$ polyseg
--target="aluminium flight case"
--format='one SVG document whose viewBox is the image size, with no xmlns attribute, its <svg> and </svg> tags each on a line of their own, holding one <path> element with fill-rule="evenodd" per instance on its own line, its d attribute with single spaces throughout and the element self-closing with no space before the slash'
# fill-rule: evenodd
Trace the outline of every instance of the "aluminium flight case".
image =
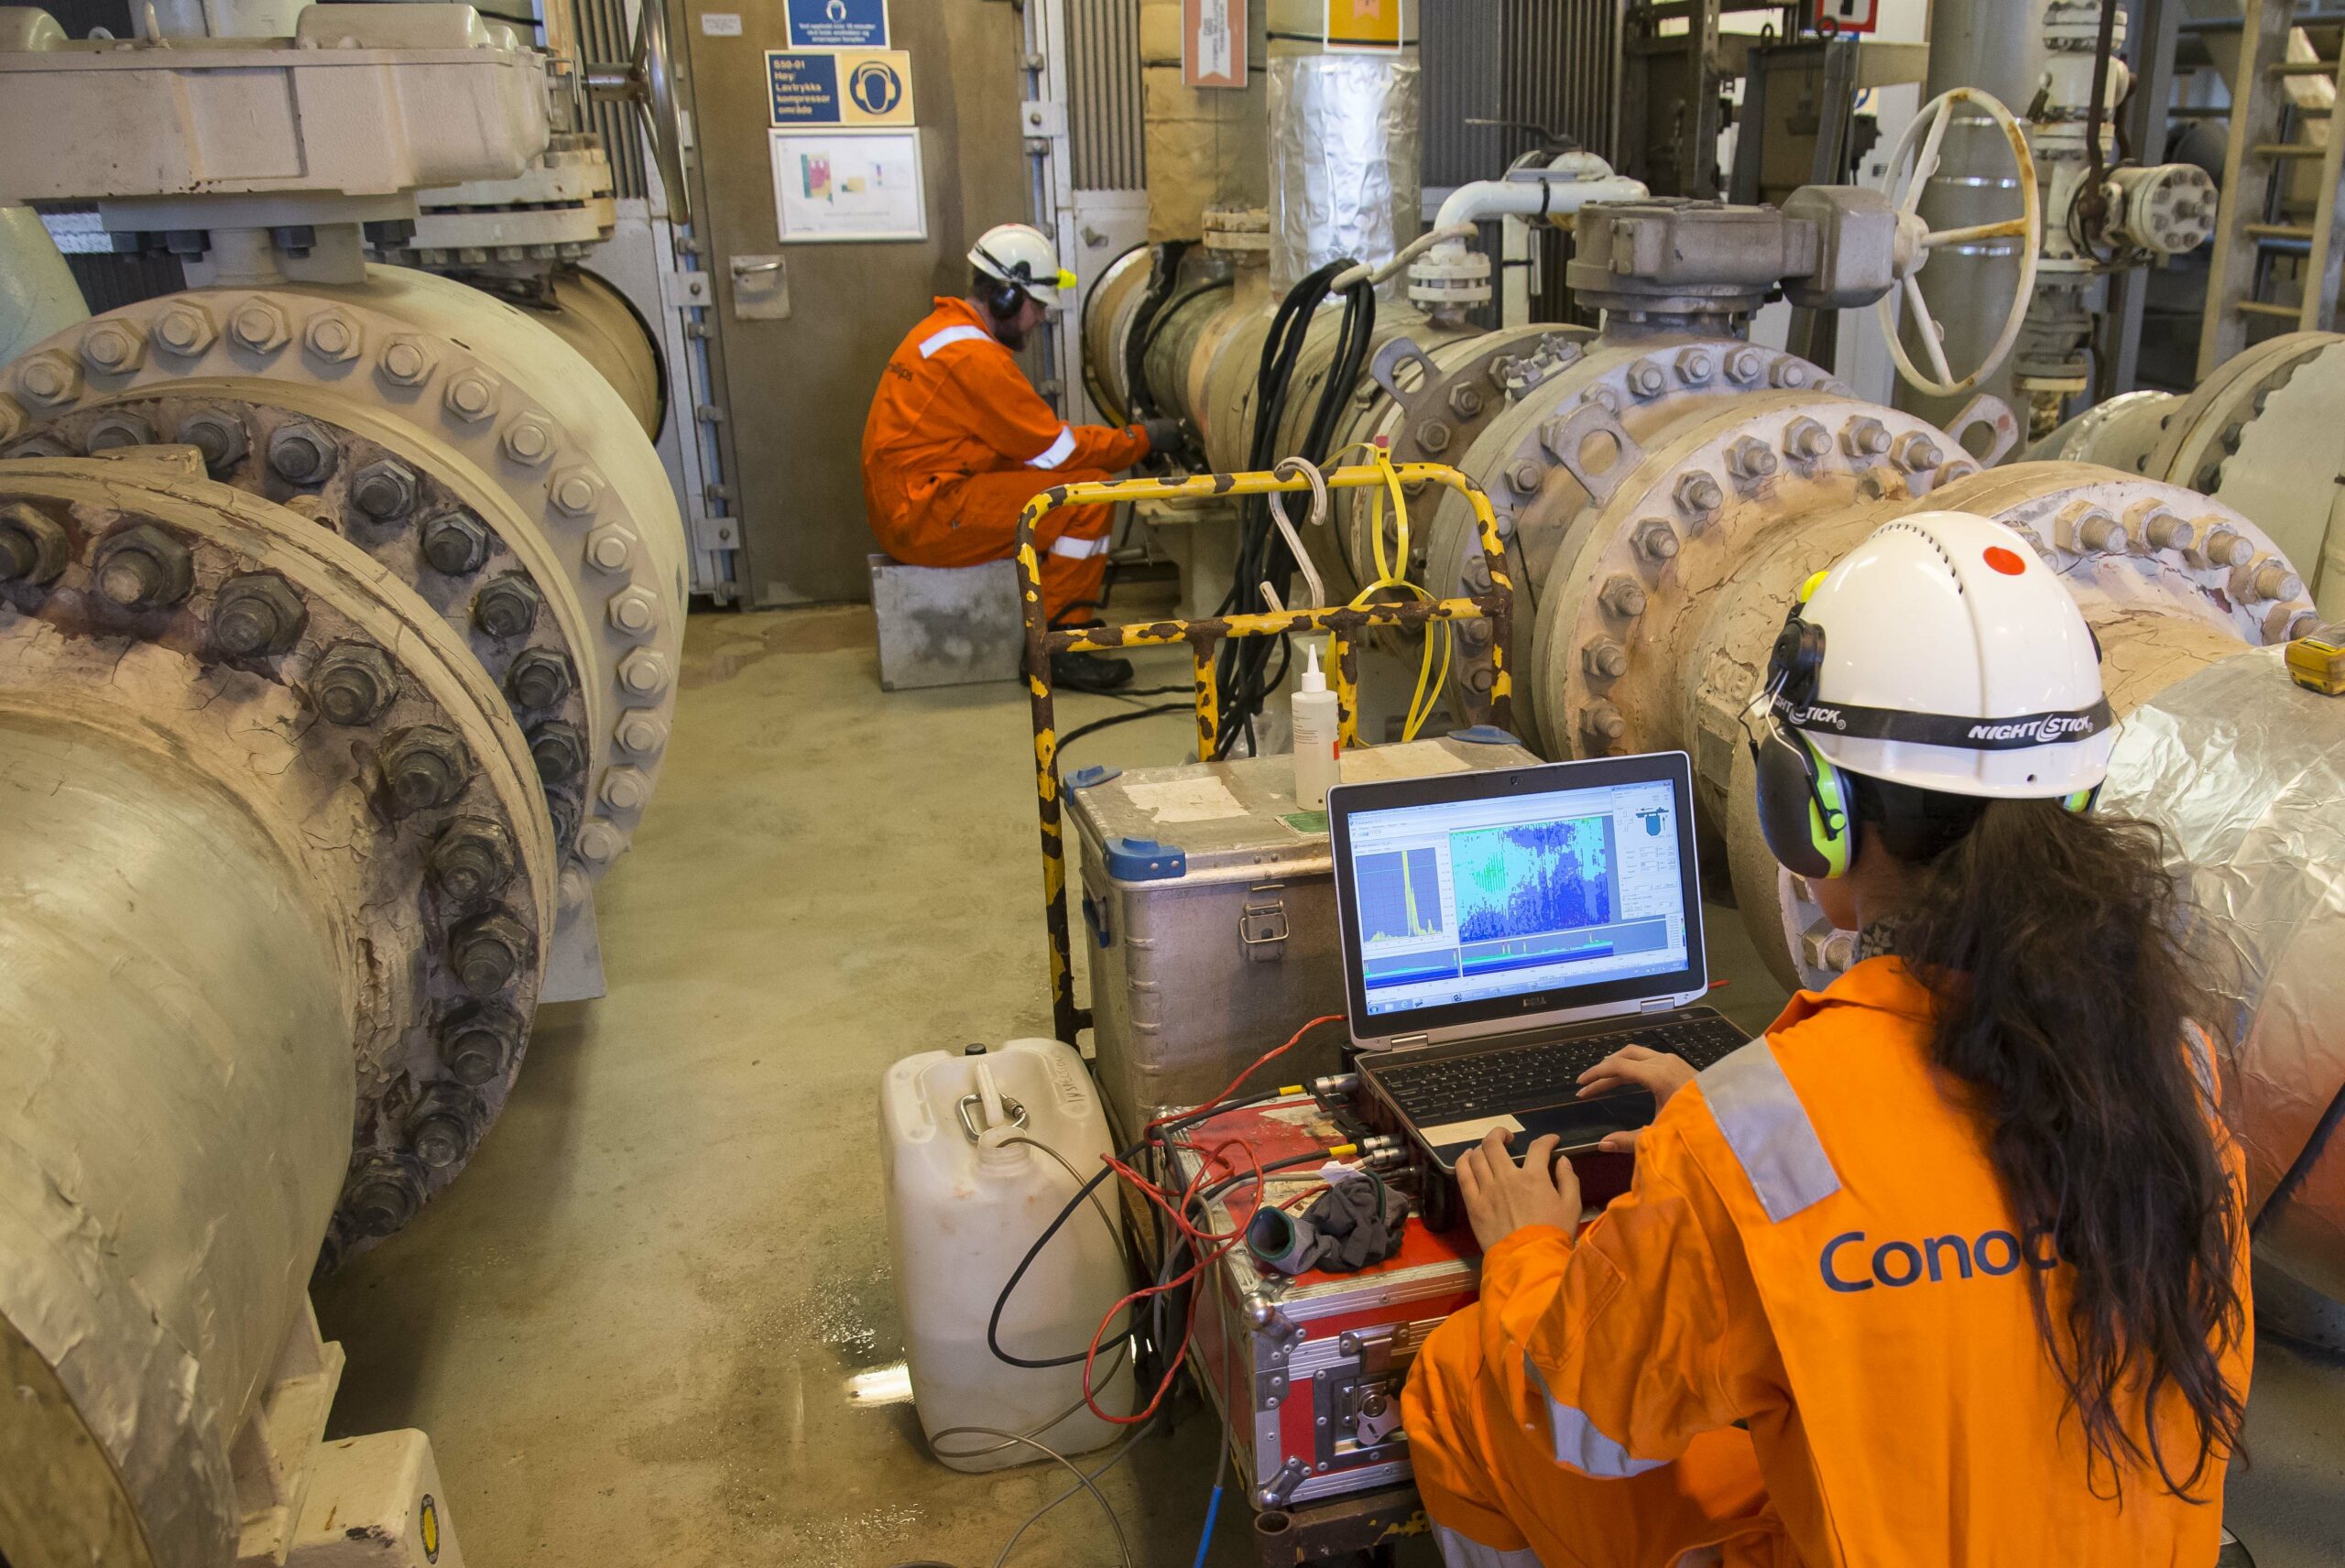
<svg viewBox="0 0 2345 1568">
<path fill-rule="evenodd" d="M 1146 769 L 1085 768 L 1066 778 L 1063 793 L 1079 847 L 1079 920 L 1071 940 L 1087 957 L 1095 1069 L 1119 1145 L 1158 1115 L 1207 1101 L 1251 1062 L 1312 1018 L 1345 1011 L 1330 850 L 1324 812 L 1302 812 L 1293 799 L 1292 757 L 1270 757 Z M 1505 731 L 1478 726 L 1434 739 L 1345 752 L 1341 774 L 1346 783 L 1532 766 L 1540 761 Z M 1282 1060 L 1277 1082 L 1298 1083 L 1335 1071 L 1339 1031 L 1326 1029 Z"/>
<path fill-rule="evenodd" d="M 1192 1364 L 1230 1431 L 1233 1456 L 1257 1509 L 1289 1508 L 1308 1501 L 1403 1485 L 1413 1476 L 1400 1421 L 1400 1392 L 1417 1349 L 1438 1323 L 1478 1297 L 1479 1249 L 1468 1227 L 1435 1233 L 1412 1214 L 1404 1226 L 1402 1248 L 1388 1262 L 1351 1274 L 1312 1271 L 1290 1278 L 1261 1269 L 1241 1244 L 1197 1280 L 1189 1342 Z M 1176 1186 L 1194 1176 L 1199 1158 L 1212 1161 L 1214 1179 L 1251 1173 L 1252 1161 L 1232 1144 L 1243 1143 L 1263 1164 L 1350 1141 L 1350 1136 L 1308 1095 L 1294 1095 L 1224 1113 L 1188 1129 L 1172 1158 Z M 1256 1192 L 1250 1180 L 1209 1203 L 1209 1230 L 1225 1235 L 1251 1218 Z M 1301 1165 L 1266 1177 L 1271 1202 L 1296 1200 L 1317 1186 L 1316 1166 Z"/>
</svg>

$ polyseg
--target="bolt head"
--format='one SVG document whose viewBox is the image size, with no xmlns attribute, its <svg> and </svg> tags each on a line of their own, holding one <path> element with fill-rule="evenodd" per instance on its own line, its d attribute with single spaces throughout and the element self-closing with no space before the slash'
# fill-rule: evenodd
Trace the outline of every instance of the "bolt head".
<svg viewBox="0 0 2345 1568">
<path fill-rule="evenodd" d="M 603 802 L 613 811 L 629 812 L 640 810 L 648 801 L 650 794 L 650 779 L 641 768 L 621 765 L 609 768 L 605 774 L 598 792 Z"/>
<path fill-rule="evenodd" d="M 1778 387 L 1796 389 L 1806 387 L 1813 378 L 1809 366 L 1797 360 L 1787 357 L 1776 362 L 1770 373 L 1770 383 Z"/>
<path fill-rule="evenodd" d="M 438 1050 L 452 1076 L 460 1083 L 478 1087 L 503 1077 L 518 1055 L 528 1029 L 518 1014 L 507 1007 L 491 1003 L 463 1009 L 441 1026 Z"/>
<path fill-rule="evenodd" d="M 242 420 L 234 413 L 222 409 L 201 409 L 182 419 L 176 436 L 180 442 L 194 446 L 202 455 L 208 470 L 215 474 L 234 468 L 248 455 L 250 448 L 249 436 Z"/>
<path fill-rule="evenodd" d="M 156 431 L 147 419 L 136 413 L 126 410 L 113 410 L 101 415 L 90 422 L 83 443 L 90 453 L 152 444 L 156 442 Z"/>
<path fill-rule="evenodd" d="M 330 646 L 312 665 L 307 686 L 311 702 L 329 722 L 344 727 L 374 723 L 389 708 L 398 692 L 398 676 L 385 650 L 372 643 L 349 639 Z"/>
<path fill-rule="evenodd" d="M 1648 603 L 1647 595 L 1642 584 L 1627 575 L 1616 575 L 1608 582 L 1599 595 L 1599 602 L 1616 616 L 1632 619 L 1643 614 Z"/>
<path fill-rule="evenodd" d="M 609 623 L 614 629 L 630 636 L 648 636 L 657 625 L 659 605 L 656 594 L 641 585 L 631 585 L 612 595 L 605 610 Z"/>
<path fill-rule="evenodd" d="M 1763 356 L 1756 350 L 1746 346 L 1729 351 L 1724 359 L 1724 368 L 1729 379 L 1739 384 L 1748 385 L 1757 379 L 1764 367 Z"/>
<path fill-rule="evenodd" d="M 200 355 L 216 340 L 217 329 L 211 311 L 197 302 L 181 300 L 162 312 L 152 329 L 152 342 L 165 351 L 182 357 Z"/>
<path fill-rule="evenodd" d="M 476 516 L 460 507 L 438 512 L 425 520 L 419 530 L 419 549 L 426 565 L 447 575 L 464 575 L 478 571 L 487 561 L 491 547 L 490 531 Z"/>
<path fill-rule="evenodd" d="M 108 536 L 97 545 L 93 562 L 93 577 L 102 596 L 125 610 L 148 610 L 175 604 L 185 599 L 193 587 L 192 554 L 184 543 L 153 525 L 141 523 Z"/>
<path fill-rule="evenodd" d="M 1674 488 L 1674 498 L 1679 511 L 1697 527 L 1714 519 L 1725 501 L 1724 490 L 1709 474 L 1699 473 L 1685 474 Z"/>
<path fill-rule="evenodd" d="M 541 780 L 548 784 L 566 784 L 583 771 L 587 762 L 584 738 L 575 726 L 557 719 L 532 726 L 528 733 L 529 749 Z"/>
<path fill-rule="evenodd" d="M 1793 421 L 1786 430 L 1784 443 L 1786 451 L 1798 459 L 1809 462 L 1820 460 L 1831 452 L 1833 444 L 1829 432 L 1819 423 L 1812 419 L 1803 419 Z"/>
<path fill-rule="evenodd" d="M 388 524 L 401 520 L 411 511 L 418 498 L 419 484 L 413 472 L 394 459 L 383 458 L 366 463 L 353 476 L 349 489 L 350 499 L 359 511 L 376 522 Z"/>
<path fill-rule="evenodd" d="M 0 506 L 0 581 L 46 585 L 60 575 L 71 555 L 71 539 L 63 526 L 49 515 L 27 503 L 16 502 Z"/>
<path fill-rule="evenodd" d="M 670 677 L 668 661 L 662 654 L 649 648 L 636 648 L 619 660 L 616 674 L 622 688 L 638 696 L 653 696 L 666 690 Z"/>
<path fill-rule="evenodd" d="M 518 655 L 507 670 L 503 686 L 516 706 L 530 710 L 556 708 L 569 697 L 574 685 L 567 657 L 551 648 L 527 648 Z"/>
<path fill-rule="evenodd" d="M 1543 466 L 1529 459 L 1516 461 L 1507 469 L 1506 475 L 1508 484 L 1519 495 L 1527 496 L 1536 493 L 1545 471 Z"/>
<path fill-rule="evenodd" d="M 290 324 L 283 310 L 267 299 L 254 298 L 238 306 L 229 316 L 228 331 L 232 343 L 247 351 L 257 354 L 270 354 L 283 347 L 290 337 Z"/>
<path fill-rule="evenodd" d="M 1888 430 L 1879 419 L 1864 417 L 1850 420 L 1843 430 L 1843 448 L 1851 457 L 1878 457 L 1889 452 L 1891 439 Z"/>
<path fill-rule="evenodd" d="M 364 1236 L 378 1237 L 389 1236 L 411 1221 L 422 1204 L 422 1181 L 409 1163 L 389 1156 L 373 1155 L 361 1163 L 345 1186 L 341 1206 L 354 1229 Z"/>
<path fill-rule="evenodd" d="M 628 710 L 621 714 L 615 730 L 614 738 L 620 748 L 630 754 L 646 757 L 655 755 L 663 748 L 668 734 L 668 724 L 657 713 L 649 710 Z"/>
<path fill-rule="evenodd" d="M 409 1149 L 427 1169 L 445 1171 L 458 1166 L 469 1152 L 474 1142 L 480 1114 L 476 1097 L 466 1091 L 450 1092 L 442 1085 L 425 1097 L 405 1125 Z"/>
<path fill-rule="evenodd" d="M 341 310 L 329 310 L 311 319 L 305 328 L 303 335 L 305 347 L 314 357 L 330 364 L 349 364 L 360 357 L 364 343 L 364 331 L 353 318 Z"/>
<path fill-rule="evenodd" d="M 1657 518 L 1650 518 L 1642 522 L 1634 532 L 1633 544 L 1637 553 L 1650 563 L 1659 565 L 1674 558 L 1680 550 L 1680 540 L 1674 528 L 1666 521 Z"/>
<path fill-rule="evenodd" d="M 552 428 L 545 419 L 534 414 L 528 414 L 519 418 L 507 427 L 502 437 L 502 448 L 512 460 L 529 466 L 538 466 L 549 460 L 559 444 Z"/>
<path fill-rule="evenodd" d="M 556 508 L 571 517 L 586 517 L 594 512 L 602 495 L 603 484 L 599 477 L 584 468 L 573 468 L 555 474 L 549 488 L 550 498 Z"/>
<path fill-rule="evenodd" d="M 485 583 L 474 597 L 472 615 L 476 627 L 493 637 L 506 638 L 525 635 L 533 627 L 543 603 L 542 592 L 522 573 L 507 572 Z"/>
<path fill-rule="evenodd" d="M 625 836 L 613 823 L 598 820 L 585 823 L 579 831 L 577 837 L 577 850 L 583 858 L 593 864 L 603 865 L 614 860 L 625 848 Z"/>
<path fill-rule="evenodd" d="M 413 335 L 401 334 L 387 339 L 377 361 L 377 374 L 386 382 L 396 387 L 416 388 L 429 380 L 436 365 L 436 355 L 426 340 Z"/>
<path fill-rule="evenodd" d="M 1451 412 L 1460 419 L 1470 419 L 1479 415 L 1484 406 L 1484 400 L 1479 391 L 1469 384 L 1461 383 L 1452 388 L 1447 400 Z"/>
<path fill-rule="evenodd" d="M 270 434 L 267 451 L 270 468 L 289 483 L 305 485 L 320 485 L 333 475 L 339 459 L 338 442 L 324 428 L 306 420 L 298 420 L 280 426 Z"/>
<path fill-rule="evenodd" d="M 463 792 L 470 779 L 470 762 L 461 739 L 453 732 L 437 724 L 419 724 L 394 733 L 386 743 L 381 758 L 382 773 L 392 815 L 402 817 L 453 802 Z"/>
<path fill-rule="evenodd" d="M 467 370 L 452 377 L 442 399 L 448 411 L 464 422 L 476 423 L 490 419 L 496 412 L 501 397 L 502 386 L 496 377 L 479 370 Z"/>
<path fill-rule="evenodd" d="M 1689 347 L 1680 352 L 1674 361 L 1674 366 L 1680 379 L 1689 386 L 1706 385 L 1716 374 L 1716 361 L 1710 351 L 1696 347 Z"/>
<path fill-rule="evenodd" d="M 251 572 L 230 578 L 215 593 L 210 617 L 213 638 L 221 648 L 234 658 L 252 659 L 280 655 L 294 646 L 306 621 L 306 609 L 300 595 L 283 577 L 274 572 Z"/>
<path fill-rule="evenodd" d="M 94 373 L 115 375 L 128 374 L 141 367 L 146 360 L 147 332 L 136 321 L 126 319 L 101 319 L 85 329 L 79 345 L 82 360 Z"/>
<path fill-rule="evenodd" d="M 517 857 L 510 833 L 502 823 L 488 816 L 467 814 L 455 817 L 439 835 L 427 857 L 426 869 L 437 887 L 453 899 L 467 903 L 493 896 L 510 880 L 517 868 Z"/>
<path fill-rule="evenodd" d="M 1666 387 L 1667 377 L 1662 365 L 1652 361 L 1643 361 L 1631 367 L 1626 376 L 1627 384 L 1632 392 L 1639 397 L 1647 397 L 1657 396 Z"/>
<path fill-rule="evenodd" d="M 1754 437 L 1745 437 L 1737 441 L 1729 450 L 1726 462 L 1729 471 L 1747 481 L 1761 480 L 1774 474 L 1780 465 L 1773 449 Z"/>
<path fill-rule="evenodd" d="M 83 385 L 81 365 L 74 360 L 57 351 L 41 351 L 17 362 L 16 383 L 25 397 L 37 403 L 52 408 L 69 403 L 79 397 Z"/>
<path fill-rule="evenodd" d="M 1582 732 L 1588 739 L 1601 746 L 1617 742 L 1626 734 L 1626 720 L 1612 704 L 1606 702 L 1588 704 L 1582 712 Z"/>
<path fill-rule="evenodd" d="M 535 947 L 529 930 L 510 915 L 497 909 L 479 916 L 453 929 L 450 941 L 450 964 L 462 984 L 474 996 L 486 998 L 503 989 L 529 963 Z"/>
<path fill-rule="evenodd" d="M 1590 641 L 1583 648 L 1583 669 L 1589 677 L 1599 679 L 1616 679 L 1627 672 L 1628 661 L 1626 651 L 1619 643 L 1609 638 L 1598 638 Z"/>
<path fill-rule="evenodd" d="M 608 523 L 597 527 L 589 533 L 584 545 L 584 557 L 588 565 L 605 572 L 618 573 L 626 571 L 633 557 L 637 539 L 632 531 L 619 524 Z"/>
<path fill-rule="evenodd" d="M 1908 435 L 1897 447 L 1896 462 L 1910 474 L 1935 470 L 1941 465 L 1942 454 L 1936 444 L 1925 435 L 1916 432 Z"/>
<path fill-rule="evenodd" d="M 1417 443 L 1422 450 L 1432 454 L 1437 454 L 1446 451 L 1452 442 L 1452 430 L 1446 422 L 1439 419 L 1427 419 L 1418 428 Z"/>
</svg>

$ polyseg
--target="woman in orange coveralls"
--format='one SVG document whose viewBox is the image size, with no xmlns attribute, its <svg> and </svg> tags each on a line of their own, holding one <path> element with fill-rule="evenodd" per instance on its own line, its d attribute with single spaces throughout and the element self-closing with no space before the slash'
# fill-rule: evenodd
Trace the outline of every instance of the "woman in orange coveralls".
<svg viewBox="0 0 2345 1568">
<path fill-rule="evenodd" d="M 1798 994 L 1763 1037 L 1698 1075 L 1677 1059 L 1632 1047 L 1592 1071 L 1585 1093 L 1641 1083 L 1663 1107 L 1634 1141 L 1634 1186 L 1576 1236 L 1579 1185 L 1543 1140 L 1518 1168 L 1500 1134 L 1459 1162 L 1460 1191 L 1485 1254 L 1479 1302 L 1430 1336 L 1404 1395 L 1417 1481 L 1450 1564 L 2148 1565 L 2216 1563 L 2226 1462 L 2238 1442 L 2252 1353 L 2241 1159 L 2220 1126 L 2203 1021 L 2218 1017 L 2188 954 L 2154 830 L 2090 814 L 2114 740 L 2093 641 L 2073 602 L 2022 538 L 1986 519 L 1944 512 L 1891 523 L 1802 594 L 1748 718 L 1767 844 L 1859 942 L 1859 963 L 1824 991 Z"/>
</svg>

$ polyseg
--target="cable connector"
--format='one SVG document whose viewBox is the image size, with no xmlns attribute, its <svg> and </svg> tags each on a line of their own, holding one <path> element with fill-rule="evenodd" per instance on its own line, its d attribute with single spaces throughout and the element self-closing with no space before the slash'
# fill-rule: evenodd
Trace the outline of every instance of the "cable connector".
<svg viewBox="0 0 2345 1568">
<path fill-rule="evenodd" d="M 1363 1164 L 1371 1168 L 1390 1168 L 1405 1162 L 1407 1156 L 1406 1145 L 1399 1136 L 1387 1134 L 1370 1136 L 1358 1140 L 1358 1157 Z"/>
<path fill-rule="evenodd" d="M 1360 1078 L 1357 1072 L 1315 1077 L 1310 1083 L 1309 1091 L 1313 1097 L 1325 1105 L 1332 1102 L 1348 1100 L 1359 1089 Z"/>
</svg>

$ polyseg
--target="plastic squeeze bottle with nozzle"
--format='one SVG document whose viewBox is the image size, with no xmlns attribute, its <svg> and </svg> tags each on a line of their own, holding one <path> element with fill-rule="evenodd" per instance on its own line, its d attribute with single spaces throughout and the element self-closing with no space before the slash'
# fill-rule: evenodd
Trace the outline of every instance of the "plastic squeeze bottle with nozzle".
<svg viewBox="0 0 2345 1568">
<path fill-rule="evenodd" d="M 1325 807 L 1329 788 L 1339 781 L 1339 720 L 1336 694 L 1329 690 L 1319 662 L 1317 643 L 1306 644 L 1307 663 L 1297 690 L 1291 698 L 1295 801 L 1303 810 L 1319 810 Z"/>
</svg>

